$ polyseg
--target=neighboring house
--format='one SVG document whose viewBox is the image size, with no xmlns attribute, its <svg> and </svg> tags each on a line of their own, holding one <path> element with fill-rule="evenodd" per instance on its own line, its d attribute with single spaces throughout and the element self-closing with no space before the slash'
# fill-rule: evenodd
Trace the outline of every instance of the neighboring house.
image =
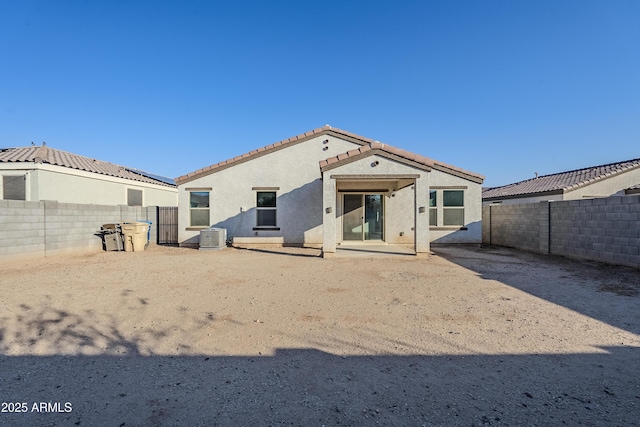
<svg viewBox="0 0 640 427">
<path fill-rule="evenodd" d="M 640 194 L 640 184 L 639 184 L 626 189 L 625 190 L 625 194 L 628 195 L 636 194 Z"/>
<path fill-rule="evenodd" d="M 144 206 L 177 206 L 177 188 L 173 180 L 130 168 L 50 148 L 44 142 L 42 146 L 35 146 L 0 149 L 0 199 L 13 200 L 38 201 L 52 200 L 63 203 Z"/>
<path fill-rule="evenodd" d="M 596 166 L 565 172 L 542 176 L 503 186 L 484 189 L 482 195 L 483 204 L 505 204 L 528 203 L 543 201 L 577 200 L 591 198 L 601 198 L 616 195 L 633 194 L 633 188 L 637 189 L 640 182 L 640 159 L 636 159 L 609 164 Z"/>
<path fill-rule="evenodd" d="M 324 257 L 331 257 L 341 243 L 376 243 L 413 244 L 417 255 L 428 254 L 430 242 L 457 243 L 481 243 L 481 187 L 484 177 L 425 157 L 328 126 L 323 127 L 270 145 L 196 171 L 176 179 L 179 191 L 179 241 L 181 246 L 198 246 L 200 230 L 212 226 L 226 228 L 229 238 L 246 243 L 296 245 L 322 248 Z"/>
</svg>

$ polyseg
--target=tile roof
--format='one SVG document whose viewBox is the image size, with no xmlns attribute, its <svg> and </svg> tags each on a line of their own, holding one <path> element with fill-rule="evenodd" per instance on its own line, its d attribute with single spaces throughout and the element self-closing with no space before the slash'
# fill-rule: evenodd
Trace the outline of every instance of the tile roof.
<svg viewBox="0 0 640 427">
<path fill-rule="evenodd" d="M 376 154 L 392 158 L 428 171 L 435 169 L 468 179 L 474 182 L 483 183 L 484 176 L 467 171 L 405 150 L 375 141 L 342 154 L 320 161 L 320 167 L 322 172 L 332 169 L 342 164 Z"/>
<path fill-rule="evenodd" d="M 176 178 L 176 181 L 179 185 L 190 181 L 219 171 L 254 158 L 285 148 L 310 139 L 323 134 L 331 134 L 346 137 L 353 141 L 362 145 L 374 141 L 367 138 L 364 138 L 326 125 L 322 127 L 314 129 L 310 131 L 257 149 L 233 158 L 197 170 L 185 175 Z"/>
<path fill-rule="evenodd" d="M 548 194 L 562 194 L 627 171 L 635 169 L 640 167 L 640 159 L 619 162 L 596 166 L 565 172 L 542 176 L 499 187 L 487 188 L 483 190 L 483 200 L 488 200 L 504 198 L 508 198 L 527 197 L 535 195 Z"/>
<path fill-rule="evenodd" d="M 44 163 L 54 165 L 105 175 L 136 181 L 172 187 L 176 184 L 169 178 L 162 177 L 132 168 L 130 168 L 74 154 L 51 148 L 44 144 L 41 146 L 34 146 L 0 149 L 0 163 Z"/>
<path fill-rule="evenodd" d="M 463 174 L 470 177 L 477 182 L 482 182 L 484 177 L 434 160 L 393 147 L 353 133 L 327 125 L 289 138 L 249 152 L 225 161 L 220 162 L 176 178 L 176 181 L 179 185 L 252 159 L 299 143 L 321 135 L 331 135 L 363 146 L 358 148 L 352 154 L 346 153 L 337 156 L 341 160 L 357 153 L 361 154 L 373 149 L 385 151 L 390 154 L 395 155 L 419 164 L 456 174 Z M 323 161 L 334 163 L 331 159 Z"/>
</svg>

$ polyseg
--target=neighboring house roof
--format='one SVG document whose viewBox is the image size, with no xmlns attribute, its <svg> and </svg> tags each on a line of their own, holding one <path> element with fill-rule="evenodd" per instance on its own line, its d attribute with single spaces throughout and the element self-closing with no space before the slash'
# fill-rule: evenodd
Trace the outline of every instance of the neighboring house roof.
<svg viewBox="0 0 640 427">
<path fill-rule="evenodd" d="M 73 169 L 142 182 L 172 187 L 175 187 L 175 182 L 170 178 L 163 177 L 132 168 L 130 168 L 74 154 L 51 148 L 44 144 L 41 146 L 35 146 L 0 149 L 0 163 L 35 163 L 55 165 Z"/>
<path fill-rule="evenodd" d="M 483 200 L 490 200 L 508 198 L 518 198 L 549 194 L 562 194 L 591 184 L 608 178 L 640 167 L 640 159 L 619 162 L 596 166 L 543 176 L 538 177 L 499 187 L 488 188 L 483 190 Z"/>
<path fill-rule="evenodd" d="M 639 194 L 640 192 L 640 184 L 639 184 L 626 189 L 625 188 L 625 193 L 628 194 Z"/>
<path fill-rule="evenodd" d="M 348 159 L 355 160 L 362 157 L 378 153 L 387 156 L 393 156 L 400 160 L 410 162 L 427 170 L 431 168 L 437 169 L 460 176 L 464 176 L 475 182 L 483 182 L 484 176 L 473 173 L 415 154 L 340 129 L 326 125 L 322 127 L 269 145 L 249 152 L 225 161 L 220 162 L 176 178 L 176 182 L 180 185 L 193 180 L 225 169 L 252 159 L 308 140 L 321 135 L 328 135 L 337 137 L 357 144 L 362 146 L 333 158 L 329 158 L 319 163 L 322 170 L 331 169 L 331 164 Z"/>
</svg>

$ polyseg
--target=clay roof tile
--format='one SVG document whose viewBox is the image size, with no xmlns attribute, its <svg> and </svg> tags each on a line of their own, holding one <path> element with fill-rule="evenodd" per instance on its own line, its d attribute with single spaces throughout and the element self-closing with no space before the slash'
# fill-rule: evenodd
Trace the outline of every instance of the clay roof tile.
<svg viewBox="0 0 640 427">
<path fill-rule="evenodd" d="M 43 144 L 42 146 L 33 146 L 4 149 L 0 149 L 0 163 L 19 162 L 31 162 L 43 164 L 49 164 L 57 166 L 121 178 L 131 180 L 167 186 L 174 186 L 173 180 L 136 169 L 117 165 L 107 162 L 67 152 L 49 147 Z"/>
<path fill-rule="evenodd" d="M 640 159 L 634 159 L 625 161 L 595 166 L 548 175 L 540 176 L 503 186 L 488 188 L 483 191 L 483 199 L 492 199 L 504 197 L 527 197 L 527 195 L 534 194 L 556 192 L 567 192 L 633 169 L 640 168 Z"/>
<path fill-rule="evenodd" d="M 263 155 L 268 152 L 284 145 L 292 145 L 323 133 L 333 134 L 338 137 L 343 137 L 359 145 L 359 148 L 326 160 L 322 165 L 326 166 L 353 156 L 366 153 L 373 149 L 382 150 L 419 163 L 423 163 L 429 167 L 433 167 L 434 162 L 430 159 L 387 145 L 375 140 L 357 135 L 353 133 L 326 125 L 283 140 L 279 142 L 262 147 L 230 160 L 221 162 L 214 165 L 208 170 L 200 169 L 186 176 L 194 179 L 204 173 L 212 173 L 219 169 L 227 167 L 240 160 L 245 161 L 259 155 Z M 483 179 L 482 175 L 478 175 L 459 169 L 454 169 L 469 175 L 475 179 Z M 185 182 L 184 177 L 177 179 L 183 183 Z"/>
</svg>

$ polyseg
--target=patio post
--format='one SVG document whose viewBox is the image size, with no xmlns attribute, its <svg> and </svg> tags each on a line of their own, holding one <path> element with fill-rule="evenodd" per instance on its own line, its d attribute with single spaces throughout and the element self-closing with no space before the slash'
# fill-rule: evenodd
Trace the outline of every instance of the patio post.
<svg viewBox="0 0 640 427">
<path fill-rule="evenodd" d="M 414 248 L 417 257 L 421 258 L 426 257 L 430 254 L 429 233 L 429 184 L 428 173 L 424 172 L 415 180 L 414 189 L 415 211 L 414 236 Z"/>
<path fill-rule="evenodd" d="M 331 258 L 335 257 L 336 249 L 336 216 L 337 212 L 336 205 L 336 181 L 327 174 L 323 176 L 323 208 L 322 212 L 323 218 L 323 229 L 322 254 L 323 258 Z"/>
</svg>

